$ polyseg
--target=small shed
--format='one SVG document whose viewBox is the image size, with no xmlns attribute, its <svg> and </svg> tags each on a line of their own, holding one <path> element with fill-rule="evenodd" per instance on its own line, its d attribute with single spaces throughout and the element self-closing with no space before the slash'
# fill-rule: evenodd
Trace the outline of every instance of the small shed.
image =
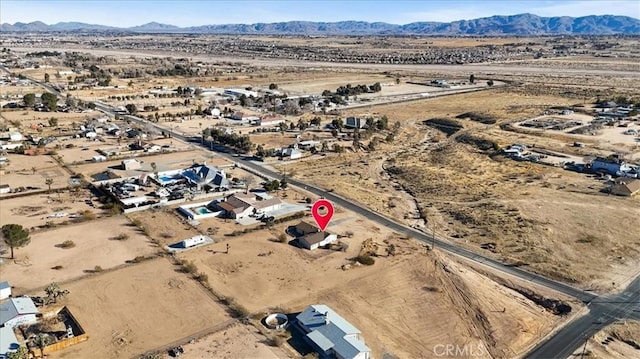
<svg viewBox="0 0 640 359">
<path fill-rule="evenodd" d="M 141 162 L 135 159 L 124 159 L 126 160 L 121 161 L 121 165 L 124 170 L 140 170 L 141 168 Z"/>
<path fill-rule="evenodd" d="M 11 297 L 12 293 L 12 289 L 8 281 L 2 281 L 4 282 L 0 282 L 0 300 L 3 300 L 8 298 Z"/>
<path fill-rule="evenodd" d="M 618 183 L 613 185 L 611 188 L 611 193 L 617 195 L 622 196 L 626 196 L 630 197 L 640 193 L 640 180 L 636 179 L 628 178 L 621 178 L 623 179 L 618 179 Z"/>
</svg>

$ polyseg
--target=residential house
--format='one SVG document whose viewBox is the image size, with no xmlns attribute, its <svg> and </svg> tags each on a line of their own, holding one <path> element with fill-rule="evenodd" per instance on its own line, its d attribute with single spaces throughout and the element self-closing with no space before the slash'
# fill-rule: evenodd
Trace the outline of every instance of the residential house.
<svg viewBox="0 0 640 359">
<path fill-rule="evenodd" d="M 619 176 L 626 172 L 630 171 L 631 167 L 623 160 L 619 158 L 614 157 L 606 158 L 599 157 L 591 162 L 591 168 L 593 172 L 604 172 L 611 175 Z"/>
<path fill-rule="evenodd" d="M 357 129 L 361 129 L 365 127 L 366 125 L 366 120 L 358 117 L 349 116 L 351 117 L 347 117 L 344 126 L 347 128 Z"/>
<path fill-rule="evenodd" d="M 245 115 L 244 113 L 240 111 L 237 111 L 230 115 L 230 117 L 231 119 L 240 121 L 244 119 Z"/>
<path fill-rule="evenodd" d="M 298 159 L 302 157 L 302 152 L 297 149 L 293 148 L 285 148 L 281 150 L 281 157 L 284 159 L 288 159 L 292 160 L 294 159 Z"/>
<path fill-rule="evenodd" d="M 623 178 L 615 182 L 618 182 L 611 187 L 610 193 L 621 196 L 626 196 L 630 197 L 636 195 L 640 193 L 640 180 L 636 179 L 627 178 Z"/>
<path fill-rule="evenodd" d="M 217 203 L 216 206 L 223 210 L 224 210 L 226 218 L 239 219 L 244 218 L 254 213 L 255 209 L 252 205 L 247 199 L 240 196 L 238 194 L 227 197 L 225 201 Z"/>
<path fill-rule="evenodd" d="M 18 297 L 16 298 L 11 298 L 0 305 L 0 326 L 14 328 L 20 325 L 27 324 L 32 324 L 37 322 L 36 316 L 40 313 L 39 312 L 30 297 Z"/>
<path fill-rule="evenodd" d="M 225 211 L 225 215 L 230 218 L 237 219 L 243 218 L 255 213 L 264 213 L 277 210 L 283 207 L 284 203 L 279 199 L 275 197 L 271 197 L 255 193 L 237 193 L 227 197 L 225 201 L 216 203 L 216 206 Z"/>
<path fill-rule="evenodd" d="M 359 359 L 367 359 L 371 358 L 371 350 L 366 345 L 364 341 L 361 337 L 361 331 L 356 328 L 329 307 L 325 305 L 311 305 L 296 317 L 296 322 L 299 328 L 306 334 L 304 338 L 322 358 Z"/>
<path fill-rule="evenodd" d="M 334 242 L 337 241 L 337 236 L 338 235 L 322 231 L 318 227 L 303 221 L 295 226 L 289 227 L 288 230 L 289 234 L 295 237 L 300 247 L 310 250 L 314 250 L 321 247 Z"/>
<path fill-rule="evenodd" d="M 11 188 L 10 185 L 6 184 L 0 184 L 0 194 L 6 194 L 11 192 Z M 2 299 L 1 296 L 0 299 Z"/>
<path fill-rule="evenodd" d="M 260 126 L 275 126 L 285 122 L 285 118 L 278 116 L 267 115 L 269 116 L 264 116 L 260 117 L 257 123 Z"/>
<path fill-rule="evenodd" d="M 208 166 L 205 162 L 202 166 L 196 164 L 188 168 L 181 172 L 181 176 L 191 183 L 195 185 L 199 190 L 208 189 L 216 191 L 224 191 L 229 189 L 229 182 L 224 171 L 214 167 Z"/>
</svg>

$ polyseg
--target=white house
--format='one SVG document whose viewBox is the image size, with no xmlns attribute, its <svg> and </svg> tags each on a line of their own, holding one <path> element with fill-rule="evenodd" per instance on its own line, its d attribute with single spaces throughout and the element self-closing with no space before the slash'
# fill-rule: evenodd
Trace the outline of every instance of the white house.
<svg viewBox="0 0 640 359">
<path fill-rule="evenodd" d="M 0 327 L 0 358 L 6 358 L 9 352 L 15 352 L 19 348 L 20 344 L 14 333 L 13 328 L 9 327 Z"/>
<path fill-rule="evenodd" d="M 0 326 L 14 328 L 23 324 L 33 324 L 37 322 L 36 316 L 39 312 L 30 297 L 19 297 L 17 298 L 12 298 L 7 301 L 0 304 Z"/>
<path fill-rule="evenodd" d="M 121 161 L 121 165 L 124 170 L 140 170 L 141 168 L 141 162 L 135 159 L 126 159 Z"/>
<path fill-rule="evenodd" d="M 23 140 L 23 137 L 21 133 L 16 131 L 10 131 L 8 134 L 10 143 L 11 142 L 19 142 Z"/>
<path fill-rule="evenodd" d="M 6 299 L 12 296 L 12 291 L 11 287 L 7 281 L 2 281 L 4 282 L 0 282 L 0 300 Z"/>
<path fill-rule="evenodd" d="M 93 156 L 92 159 L 93 162 L 103 162 L 107 160 L 107 157 L 102 155 L 96 155 L 98 156 Z"/>
<path fill-rule="evenodd" d="M 329 307 L 325 305 L 311 305 L 296 317 L 298 327 L 306 334 L 304 338 L 321 357 L 348 359 L 371 359 L 371 350 L 366 345 L 364 341 L 361 337 L 361 331 L 356 328 Z"/>
<path fill-rule="evenodd" d="M 11 192 L 11 188 L 10 185 L 6 184 L 0 184 L 0 194 L 6 194 Z M 1 297 L 0 295 L 0 299 L 2 299 Z"/>
<path fill-rule="evenodd" d="M 281 154 L 283 158 L 294 160 L 292 159 L 298 159 L 302 157 L 302 152 L 294 148 L 286 148 L 282 150 Z"/>
</svg>

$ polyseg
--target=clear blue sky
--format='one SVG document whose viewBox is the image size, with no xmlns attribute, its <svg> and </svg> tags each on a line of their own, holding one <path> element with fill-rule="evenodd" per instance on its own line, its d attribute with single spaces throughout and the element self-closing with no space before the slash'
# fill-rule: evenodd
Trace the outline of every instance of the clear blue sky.
<svg viewBox="0 0 640 359">
<path fill-rule="evenodd" d="M 640 0 L 613 0 L 607 1 L 591 0 L 569 1 L 523 1 L 511 0 L 495 1 L 471 0 L 463 1 L 451 0 L 447 1 L 425 0 L 401 1 L 389 0 L 357 1 L 325 0 L 253 1 L 247 0 L 225 1 L 193 0 L 99 0 L 34 1 L 24 0 L 0 0 L 0 23 L 41 21 L 51 24 L 63 21 L 74 21 L 124 27 L 139 25 L 153 21 L 180 26 L 193 26 L 211 24 L 274 22 L 296 20 L 319 21 L 338 21 L 345 20 L 380 21 L 397 24 L 404 24 L 419 21 L 450 21 L 498 15 L 510 15 L 522 13 L 531 13 L 542 16 L 578 16 L 612 14 L 640 18 Z"/>
</svg>

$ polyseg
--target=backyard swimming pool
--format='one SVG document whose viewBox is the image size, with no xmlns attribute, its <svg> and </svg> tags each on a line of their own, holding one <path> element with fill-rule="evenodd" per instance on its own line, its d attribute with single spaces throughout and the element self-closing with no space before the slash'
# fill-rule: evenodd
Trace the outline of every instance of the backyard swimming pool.
<svg viewBox="0 0 640 359">
<path fill-rule="evenodd" d="M 211 210 L 204 206 L 202 206 L 194 209 L 194 211 L 198 214 L 203 215 L 213 213 L 215 213 L 211 211 Z"/>
</svg>

